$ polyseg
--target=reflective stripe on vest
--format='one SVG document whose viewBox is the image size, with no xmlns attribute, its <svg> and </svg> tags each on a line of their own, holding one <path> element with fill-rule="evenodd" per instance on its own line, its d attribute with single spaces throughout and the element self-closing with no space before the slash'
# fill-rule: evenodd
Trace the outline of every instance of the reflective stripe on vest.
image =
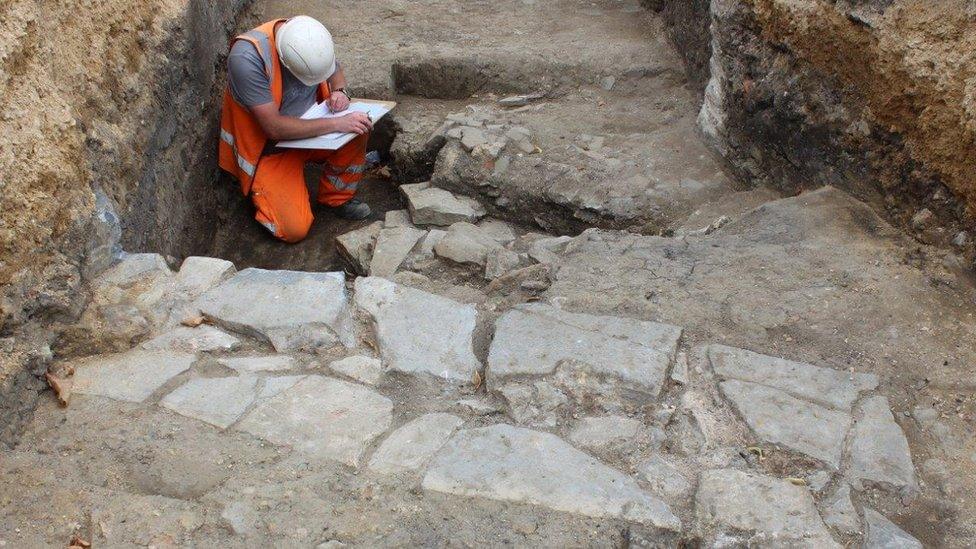
<svg viewBox="0 0 976 549">
<path fill-rule="evenodd" d="M 251 30 L 241 35 L 241 37 L 246 37 L 256 42 L 258 52 L 262 58 L 269 80 L 273 80 L 274 76 L 274 66 L 272 57 L 273 53 L 268 35 L 256 30 Z"/>
<path fill-rule="evenodd" d="M 245 172 L 250 177 L 254 177 L 256 171 L 256 167 L 248 161 L 241 155 L 240 155 L 235 142 L 234 136 L 225 130 L 221 128 L 221 139 L 231 147 L 236 158 L 237 163 L 241 170 Z"/>
</svg>

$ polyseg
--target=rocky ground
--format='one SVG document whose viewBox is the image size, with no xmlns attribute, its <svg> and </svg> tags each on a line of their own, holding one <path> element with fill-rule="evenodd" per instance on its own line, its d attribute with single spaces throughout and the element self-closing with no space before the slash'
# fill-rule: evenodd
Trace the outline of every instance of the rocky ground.
<svg viewBox="0 0 976 549">
<path fill-rule="evenodd" d="M 361 2 L 313 3 L 278 0 L 257 5 L 256 19 L 304 11 L 330 22 L 363 91 L 400 101 L 385 191 L 371 191 L 382 206 L 367 223 L 326 225 L 295 248 L 243 231 L 234 260 L 190 256 L 178 265 L 157 254 L 128 254 L 93 282 L 91 303 L 60 345 L 78 356 L 51 367 L 68 406 L 44 400 L 17 445 L 0 460 L 0 546 L 63 546 L 75 534 L 100 546 L 556 546 L 965 547 L 976 543 L 973 365 L 973 283 L 957 258 L 906 239 L 863 203 L 832 187 L 788 197 L 735 183 L 703 145 L 695 126 L 697 103 L 660 24 L 634 1 L 561 2 L 559 11 L 537 2 L 392 2 L 363 15 Z M 214 241 L 234 242 L 222 227 Z"/>
</svg>

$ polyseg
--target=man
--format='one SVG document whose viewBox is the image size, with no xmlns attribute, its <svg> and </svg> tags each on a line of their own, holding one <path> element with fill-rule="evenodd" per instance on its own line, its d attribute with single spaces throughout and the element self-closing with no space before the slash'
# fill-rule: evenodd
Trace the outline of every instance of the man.
<svg viewBox="0 0 976 549">
<path fill-rule="evenodd" d="M 318 101 L 327 101 L 332 112 L 346 111 L 351 100 L 345 90 L 346 81 L 342 68 L 336 61 L 331 33 L 320 23 L 307 15 L 268 22 L 233 39 L 228 60 L 229 80 L 223 103 L 219 156 L 219 166 L 239 180 L 243 194 L 251 197 L 256 209 L 255 218 L 276 237 L 286 242 L 298 242 L 306 237 L 313 219 L 308 192 L 304 178 L 304 165 L 310 162 L 323 163 L 325 168 L 318 190 L 318 202 L 327 206 L 337 215 L 349 219 L 364 219 L 370 214 L 369 206 L 353 197 L 364 170 L 366 146 L 372 123 L 364 113 L 353 112 L 338 118 L 304 120 L 299 117 Z M 276 148 L 276 141 L 308 138 L 331 132 L 354 132 L 359 136 L 337 151 L 318 151 Z"/>
</svg>

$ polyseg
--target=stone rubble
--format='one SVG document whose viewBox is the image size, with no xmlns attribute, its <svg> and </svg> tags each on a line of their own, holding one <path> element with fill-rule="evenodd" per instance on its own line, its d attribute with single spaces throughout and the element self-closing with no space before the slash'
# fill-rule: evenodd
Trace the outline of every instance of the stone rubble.
<svg viewBox="0 0 976 549">
<path fill-rule="evenodd" d="M 485 211 L 476 200 L 465 197 L 460 197 L 438 187 L 432 187 L 428 182 L 415 184 L 403 185 L 399 188 L 407 201 L 412 221 L 415 225 L 431 225 L 447 227 L 455 223 L 462 222 L 474 223 L 485 215 Z"/>
</svg>

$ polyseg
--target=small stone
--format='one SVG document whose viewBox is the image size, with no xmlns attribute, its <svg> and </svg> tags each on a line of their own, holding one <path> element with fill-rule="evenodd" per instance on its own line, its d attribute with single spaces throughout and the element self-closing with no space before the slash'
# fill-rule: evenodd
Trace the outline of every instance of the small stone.
<svg viewBox="0 0 976 549">
<path fill-rule="evenodd" d="M 239 339 L 211 326 L 203 325 L 196 328 L 179 327 L 143 343 L 140 347 L 147 350 L 166 350 L 191 352 L 229 351 L 239 348 L 241 344 Z"/>
<path fill-rule="evenodd" d="M 600 84 L 601 88 L 607 91 L 611 91 L 615 85 L 616 81 L 615 77 L 612 76 L 608 76 L 601 79 Z"/>
<path fill-rule="evenodd" d="M 261 372 L 288 370 L 294 368 L 294 359 L 286 355 L 269 355 L 267 356 L 241 357 L 223 358 L 218 360 L 219 363 L 242 374 Z"/>
<path fill-rule="evenodd" d="M 369 385 L 376 385 L 380 380 L 384 372 L 382 366 L 381 361 L 375 358 L 364 356 L 353 356 L 332 362 L 329 366 L 332 370 L 362 383 Z"/>
<path fill-rule="evenodd" d="M 389 369 L 411 374 L 428 374 L 451 380 L 468 382 L 476 371 L 481 370 L 481 365 L 473 353 L 473 337 L 477 314 L 475 308 L 440 296 L 395 284 L 385 279 L 371 277 L 356 279 L 355 303 L 371 316 L 383 361 Z"/>
<path fill-rule="evenodd" d="M 487 260 L 487 256 L 491 251 L 501 248 L 500 244 L 478 227 L 469 223 L 461 222 L 451 225 L 443 239 L 434 246 L 434 251 L 438 256 L 460 264 L 469 264 L 484 266 Z"/>
<path fill-rule="evenodd" d="M 134 254 L 123 254 L 120 261 L 99 276 L 94 285 L 101 287 L 127 287 L 137 282 L 144 282 L 172 276 L 173 274 L 166 261 L 161 255 L 153 253 L 138 253 Z"/>
<path fill-rule="evenodd" d="M 915 538 L 903 530 L 876 511 L 865 507 L 864 512 L 865 531 L 864 544 L 864 549 L 922 549 L 923 545 Z"/>
<path fill-rule="evenodd" d="M 485 265 L 485 280 L 493 280 L 521 266 L 519 254 L 503 248 L 498 248 L 487 253 Z"/>
<path fill-rule="evenodd" d="M 529 257 L 540 263 L 556 263 L 559 259 L 559 254 L 564 250 L 566 246 L 573 238 L 565 235 L 560 237 L 544 238 L 536 240 L 529 246 L 528 253 Z"/>
<path fill-rule="evenodd" d="M 516 238 L 515 232 L 511 225 L 503 221 L 495 219 L 484 219 L 477 225 L 484 235 L 494 240 L 500 244 L 505 245 L 513 242 Z"/>
<path fill-rule="evenodd" d="M 681 352 L 677 354 L 674 364 L 671 371 L 671 380 L 678 385 L 687 385 L 689 380 L 688 375 L 688 359 L 686 353 Z"/>
<path fill-rule="evenodd" d="M 256 397 L 258 380 L 256 377 L 248 376 L 244 377 L 206 378 L 192 379 L 168 395 L 161 401 L 160 405 L 181 415 L 203 421 L 221 428 L 227 428 L 243 414 Z"/>
<path fill-rule="evenodd" d="M 899 425 L 895 422 L 886 398 L 882 396 L 874 396 L 862 401 L 856 421 L 851 431 L 850 456 L 850 463 L 847 474 L 855 488 L 859 489 L 862 481 L 876 482 L 899 489 L 916 489 L 917 485 L 908 442 Z"/>
<path fill-rule="evenodd" d="M 510 383 L 500 387 L 496 390 L 505 400 L 508 406 L 509 415 L 519 424 L 555 426 L 557 409 L 567 403 L 568 399 L 561 391 L 545 381 L 537 381 L 529 384 Z"/>
<path fill-rule="evenodd" d="M 682 473 L 664 458 L 658 454 L 654 454 L 638 467 L 640 477 L 647 482 L 654 494 L 669 498 L 678 498 L 686 495 L 692 490 L 692 485 Z"/>
<path fill-rule="evenodd" d="M 830 482 L 831 478 L 831 473 L 821 470 L 813 473 L 807 476 L 806 480 L 811 491 L 817 493 L 822 492 Z"/>
<path fill-rule="evenodd" d="M 352 231 L 336 237 L 337 249 L 357 274 L 366 275 L 371 261 L 373 248 L 377 237 L 384 224 L 378 221 L 363 228 Z"/>
<path fill-rule="evenodd" d="M 969 236 L 966 231 L 962 231 L 957 233 L 953 239 L 952 244 L 958 247 L 962 247 L 966 245 L 969 240 Z"/>
<path fill-rule="evenodd" d="M 338 461 L 354 467 L 358 465 L 360 457 L 370 443 L 389 428 L 393 406 L 391 400 L 360 385 L 320 376 L 308 376 L 286 390 L 262 402 L 242 418 L 235 428 L 279 445 L 286 445 L 312 458 Z"/>
<path fill-rule="evenodd" d="M 928 228 L 935 222 L 935 216 L 929 209 L 925 208 L 916 213 L 913 217 L 911 221 L 913 227 L 918 230 L 923 230 Z"/>
<path fill-rule="evenodd" d="M 324 542 L 317 545 L 315 549 L 340 549 L 347 546 L 346 544 L 341 542 L 337 540 L 331 540 Z"/>
<path fill-rule="evenodd" d="M 508 96 L 498 100 L 498 102 L 501 106 L 510 107 L 516 107 L 528 105 L 530 103 L 538 100 L 544 97 L 544 93 L 535 93 L 533 94 L 529 94 Z"/>
<path fill-rule="evenodd" d="M 403 185 L 399 188 L 406 198 L 413 223 L 417 225 L 427 225 L 448 226 L 460 222 L 469 222 L 473 223 L 485 215 L 485 210 L 478 202 L 467 197 L 459 197 L 443 189 L 431 187 L 429 183 L 419 183 L 417 184 Z"/>
<path fill-rule="evenodd" d="M 193 298 L 230 278 L 237 272 L 232 262 L 223 259 L 208 257 L 191 256 L 184 260 L 176 276 L 176 280 L 181 294 L 189 298 Z"/>
<path fill-rule="evenodd" d="M 161 351 L 134 350 L 124 353 L 91 357 L 72 363 L 74 371 L 72 393 L 100 396 L 130 402 L 142 402 L 156 390 L 172 378 L 190 368 L 195 359 L 195 355 L 188 353 Z"/>
<path fill-rule="evenodd" d="M 312 273 L 292 271 L 273 271 L 249 268 L 201 296 L 195 305 L 203 314 L 230 329 L 265 338 L 280 352 L 308 350 L 334 345 L 344 333 L 344 326 L 348 313 L 348 299 L 346 294 L 344 273 Z"/>
<path fill-rule="evenodd" d="M 455 435 L 438 454 L 423 479 L 422 486 L 425 490 L 462 496 L 477 496 L 503 501 L 544 506 L 552 510 L 601 518 L 618 518 L 673 531 L 680 531 L 680 522 L 664 502 L 642 491 L 632 478 L 603 464 L 551 434 L 503 425 L 464 430 Z"/>
<path fill-rule="evenodd" d="M 461 143 L 465 150 L 469 152 L 480 146 L 488 143 L 488 139 L 487 136 L 483 130 L 479 128 L 469 127 L 463 127 L 462 132 Z"/>
<path fill-rule="evenodd" d="M 722 469 L 702 472 L 695 504 L 695 512 L 699 530 L 711 534 L 712 539 L 730 536 L 734 538 L 741 532 L 749 532 L 751 542 L 742 544 L 752 546 L 772 545 L 786 547 L 839 548 L 822 521 L 812 498 L 806 489 L 784 480 L 731 469 Z M 706 542 L 706 546 L 715 547 L 714 543 Z"/>
<path fill-rule="evenodd" d="M 383 228 L 409 227 L 413 227 L 409 211 L 405 209 L 400 210 L 391 210 L 385 213 Z"/>
<path fill-rule="evenodd" d="M 426 235 L 425 231 L 407 226 L 380 229 L 369 266 L 369 275 L 388 278 L 393 276 L 397 270 L 420 239 Z"/>
<path fill-rule="evenodd" d="M 442 413 L 433 413 L 419 417 L 393 432 L 381 445 L 371 459 L 368 466 L 370 470 L 383 474 L 393 474 L 406 471 L 415 471 L 423 467 L 444 444 L 463 422 L 458 416 Z"/>
<path fill-rule="evenodd" d="M 834 528 L 839 532 L 846 535 L 852 535 L 860 532 L 860 521 L 856 510 L 850 496 L 850 486 L 844 483 L 835 490 L 824 502 L 824 507 L 823 518 L 826 524 Z"/>
<path fill-rule="evenodd" d="M 821 460 L 835 470 L 839 468 L 844 441 L 851 419 L 850 415 L 797 399 L 782 391 L 761 385 L 733 380 L 729 380 L 719 384 L 722 392 L 735 407 L 752 430 L 764 441 L 785 446 L 790 449 Z"/>
<path fill-rule="evenodd" d="M 570 442 L 587 449 L 602 449 L 617 443 L 632 441 L 637 437 L 642 426 L 639 420 L 620 416 L 608 416 L 604 417 L 589 417 L 581 419 L 572 430 L 569 435 Z"/>
<path fill-rule="evenodd" d="M 528 535 L 535 533 L 538 529 L 538 525 L 536 521 L 530 518 L 522 516 L 515 516 L 512 521 L 512 530 L 519 534 Z"/>
</svg>

